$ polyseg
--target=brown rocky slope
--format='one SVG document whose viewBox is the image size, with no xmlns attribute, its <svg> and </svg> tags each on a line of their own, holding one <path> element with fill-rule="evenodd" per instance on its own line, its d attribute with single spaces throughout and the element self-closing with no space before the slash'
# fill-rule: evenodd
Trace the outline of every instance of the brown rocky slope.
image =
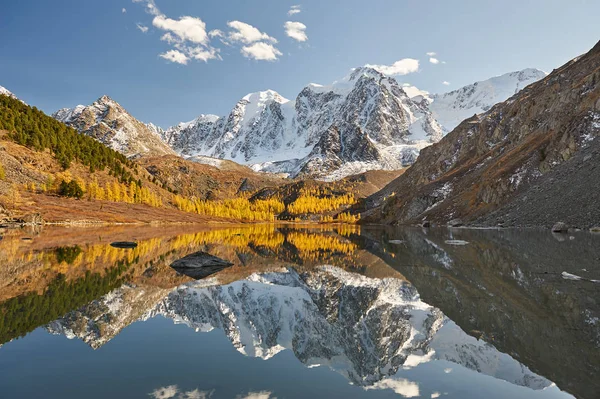
<svg viewBox="0 0 600 399">
<path fill-rule="evenodd" d="M 600 41 L 591 51 L 554 71 L 544 79 L 529 86 L 505 102 L 498 104 L 485 113 L 466 120 L 437 144 L 423 150 L 416 163 L 400 177 L 362 203 L 360 209 L 363 221 L 391 224 L 412 224 L 426 220 L 436 223 L 446 223 L 454 219 L 462 219 L 466 224 L 525 226 L 548 226 L 561 219 L 583 229 L 600 223 L 600 203 L 597 199 L 597 188 L 600 184 L 600 171 L 597 166 L 600 158 L 600 145 L 597 138 L 600 134 Z"/>
</svg>

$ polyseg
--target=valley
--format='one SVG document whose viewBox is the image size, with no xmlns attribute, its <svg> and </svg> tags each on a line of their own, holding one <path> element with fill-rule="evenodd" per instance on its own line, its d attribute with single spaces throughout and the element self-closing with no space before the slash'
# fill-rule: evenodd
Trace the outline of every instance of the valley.
<svg viewBox="0 0 600 399">
<path fill-rule="evenodd" d="M 482 81 L 442 95 L 430 95 L 417 89 L 410 98 L 398 81 L 370 67 L 355 68 L 348 76 L 328 86 L 310 84 L 291 102 L 272 90 L 248 95 L 238 102 L 228 117 L 202 115 L 192 121 L 164 129 L 153 124 L 140 122 L 109 96 L 103 96 L 91 105 L 59 110 L 51 118 L 25 104 L 5 89 L 3 112 L 0 192 L 5 222 L 16 224 L 60 223 L 75 224 L 124 223 L 212 223 L 289 221 L 414 224 L 429 223 L 462 225 L 550 227 L 559 220 L 579 228 L 591 228 L 598 225 L 599 209 L 586 190 L 574 190 L 548 214 L 531 216 L 544 207 L 526 205 L 534 196 L 537 203 L 550 203 L 551 182 L 597 179 L 591 166 L 597 153 L 597 48 L 549 74 L 532 68 Z M 575 216 L 560 213 L 567 201 L 580 202 L 582 212 Z M 78 135 L 75 148 L 63 142 L 60 134 Z M 577 177 L 587 169 L 593 176 Z"/>
<path fill-rule="evenodd" d="M 600 46 L 597 29 L 599 1 L 506 0 L 502 2 L 363 0 L 323 1 L 110 0 L 102 1 L 0 1 L 0 317 L 0 399 L 64 399 L 318 399 L 599 399 L 600 395 Z"/>
</svg>

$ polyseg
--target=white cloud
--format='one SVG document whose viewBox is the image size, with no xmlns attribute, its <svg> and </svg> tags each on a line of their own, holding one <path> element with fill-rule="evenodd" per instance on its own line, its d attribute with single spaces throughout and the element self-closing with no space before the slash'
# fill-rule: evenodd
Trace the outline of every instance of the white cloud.
<svg viewBox="0 0 600 399">
<path fill-rule="evenodd" d="M 439 60 L 433 57 L 432 56 L 429 60 L 430 63 L 435 64 L 439 64 L 440 62 Z"/>
<path fill-rule="evenodd" d="M 151 14 L 156 16 L 161 14 L 154 2 L 154 0 L 132 0 L 133 3 L 146 3 L 146 11 Z"/>
<path fill-rule="evenodd" d="M 218 29 L 214 29 L 208 33 L 209 37 L 213 38 L 214 37 L 224 37 L 224 32 Z"/>
<path fill-rule="evenodd" d="M 216 37 L 220 37 L 220 40 L 226 45 L 231 46 L 239 43 L 243 45 L 241 49 L 241 54 L 248 58 L 267 61 L 276 61 L 282 54 L 273 44 L 279 43 L 276 38 L 272 37 L 249 24 L 239 21 L 230 21 L 227 25 L 231 30 L 226 34 L 219 30 L 211 31 L 210 35 Z"/>
<path fill-rule="evenodd" d="M 187 52 L 190 57 L 196 60 L 201 61 L 208 62 L 209 60 L 216 59 L 223 60 L 219 54 L 219 50 L 211 47 L 207 48 L 198 46 L 194 47 L 187 48 Z"/>
<path fill-rule="evenodd" d="M 228 39 L 234 42 L 240 42 L 245 44 L 249 44 L 261 41 L 267 41 L 273 43 L 279 42 L 274 38 L 265 33 L 261 32 L 260 30 L 253 26 L 243 22 L 237 21 L 228 21 L 228 26 L 234 30 L 228 34 Z"/>
<path fill-rule="evenodd" d="M 250 392 L 246 395 L 245 396 L 239 395 L 236 396 L 236 399 L 267 399 L 271 398 L 272 393 L 268 391 L 262 391 L 260 392 Z M 272 398 L 275 399 L 277 398 Z"/>
<path fill-rule="evenodd" d="M 391 378 L 387 379 L 384 379 L 378 382 L 371 386 L 365 388 L 366 390 L 377 389 L 390 389 L 402 396 L 408 398 L 419 397 L 420 393 L 419 386 L 417 383 L 404 379 L 396 379 Z"/>
<path fill-rule="evenodd" d="M 149 396 L 150 396 L 156 399 L 170 399 L 174 398 L 179 399 L 207 399 L 211 397 L 214 391 L 201 391 L 197 389 L 192 391 L 184 392 L 180 392 L 178 385 L 171 385 L 173 386 L 162 387 L 153 391 Z"/>
<path fill-rule="evenodd" d="M 210 45 L 210 38 L 214 36 L 209 34 L 205 23 L 201 18 L 189 16 L 184 16 L 177 19 L 173 19 L 168 17 L 159 10 L 153 0 L 133 0 L 134 3 L 145 3 L 147 12 L 154 16 L 152 23 L 153 26 L 165 32 L 160 39 L 170 44 L 173 48 L 163 53 L 159 54 L 160 57 L 174 63 L 185 65 L 192 59 L 202 61 L 206 61 L 214 59 L 221 59 L 219 53 L 219 49 L 215 48 Z M 148 32 L 148 27 L 137 23 L 138 29 L 144 33 Z"/>
<path fill-rule="evenodd" d="M 244 46 L 241 50 L 241 52 L 245 57 L 257 60 L 274 61 L 278 59 L 282 54 L 279 50 L 272 45 L 267 43 L 262 42 L 258 42 L 248 46 Z"/>
<path fill-rule="evenodd" d="M 150 395 L 156 399 L 169 399 L 175 397 L 178 392 L 178 387 L 175 385 L 174 385 L 166 387 L 162 387 L 152 392 Z"/>
<path fill-rule="evenodd" d="M 442 84 L 448 86 L 450 85 L 450 82 L 446 81 L 443 81 Z"/>
<path fill-rule="evenodd" d="M 198 389 L 192 391 L 180 393 L 178 399 L 207 399 L 211 397 L 213 392 L 211 391 L 201 391 Z"/>
<path fill-rule="evenodd" d="M 409 369 L 417 367 L 418 365 L 430 362 L 435 354 L 435 350 L 431 350 L 426 354 L 422 356 L 412 354 L 407 357 L 403 365 L 403 369 Z"/>
<path fill-rule="evenodd" d="M 178 50 L 170 50 L 166 52 L 158 55 L 160 56 L 160 57 L 174 63 L 178 63 L 180 64 L 187 65 L 189 58 L 187 55 L 182 52 Z"/>
<path fill-rule="evenodd" d="M 426 55 L 430 57 L 433 57 L 437 55 L 437 53 L 435 52 L 427 52 Z"/>
<path fill-rule="evenodd" d="M 305 31 L 307 27 L 303 23 L 287 21 L 284 26 L 287 35 L 291 38 L 300 42 L 304 42 L 308 40 L 308 38 Z"/>
<path fill-rule="evenodd" d="M 403 83 L 402 88 L 408 96 L 408 97 L 412 98 L 418 96 L 428 97 L 430 93 L 426 91 L 420 89 L 408 83 Z"/>
<path fill-rule="evenodd" d="M 406 75 L 410 73 L 417 72 L 419 68 L 419 61 L 415 59 L 407 58 L 398 61 L 391 65 L 366 65 L 366 66 L 374 69 L 386 75 L 394 76 L 397 75 Z"/>
<path fill-rule="evenodd" d="M 301 6 L 299 5 L 293 5 L 288 12 L 288 15 L 291 16 L 297 14 L 301 12 Z"/>
<path fill-rule="evenodd" d="M 127 12 L 126 8 L 122 8 L 122 12 L 123 14 Z"/>
<path fill-rule="evenodd" d="M 199 18 L 188 16 L 181 17 L 178 21 L 167 17 L 164 15 L 157 15 L 152 22 L 156 28 L 166 31 L 172 35 L 175 35 L 181 42 L 190 41 L 190 42 L 205 45 L 209 43 L 209 37 L 206 28 L 206 24 Z"/>
</svg>

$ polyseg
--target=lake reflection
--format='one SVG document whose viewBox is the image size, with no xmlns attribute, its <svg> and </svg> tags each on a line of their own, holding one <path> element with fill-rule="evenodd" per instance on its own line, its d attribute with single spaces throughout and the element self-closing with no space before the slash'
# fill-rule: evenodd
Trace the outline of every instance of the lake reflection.
<svg viewBox="0 0 600 399">
<path fill-rule="evenodd" d="M 546 232 L 396 229 L 347 226 L 290 226 L 256 225 L 195 231 L 191 228 L 50 229 L 34 235 L 15 231 L 5 232 L 0 244 L 0 345 L 0 396 L 10 398 L 109 398 L 276 398 L 334 397 L 559 398 L 566 397 L 597 398 L 600 391 L 600 283 L 600 237 L 585 233 L 557 238 Z M 198 282 L 169 268 L 171 262 L 201 250 L 231 262 L 235 265 Z M 112 249 L 110 241 L 137 240 L 137 249 Z"/>
</svg>

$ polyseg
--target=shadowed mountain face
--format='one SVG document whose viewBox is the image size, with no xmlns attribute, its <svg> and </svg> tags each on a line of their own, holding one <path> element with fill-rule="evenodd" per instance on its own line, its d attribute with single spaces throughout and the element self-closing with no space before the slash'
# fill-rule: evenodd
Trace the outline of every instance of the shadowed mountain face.
<svg viewBox="0 0 600 399">
<path fill-rule="evenodd" d="M 600 220 L 600 208 L 587 182 L 599 180 L 597 164 L 600 149 L 597 138 L 600 134 L 600 42 L 591 51 L 559 68 L 540 81 L 530 85 L 506 101 L 496 105 L 485 113 L 466 120 L 439 142 L 423 150 L 415 164 L 404 174 L 368 199 L 363 210 L 366 219 L 391 224 L 408 224 L 427 220 L 442 223 L 461 217 L 464 221 L 486 225 L 531 226 L 551 226 L 563 217 L 569 224 L 584 228 L 590 228 Z"/>
<path fill-rule="evenodd" d="M 571 236 L 527 231 L 435 230 L 404 229 L 369 233 L 361 236 L 362 244 L 405 276 L 416 288 L 425 302 L 434 304 L 465 331 L 483 339 L 527 365 L 533 371 L 555 382 L 558 386 L 583 398 L 593 398 L 600 390 L 600 385 L 596 377 L 600 371 L 600 282 L 600 236 L 587 234 Z M 389 237 L 402 241 L 402 244 L 389 244 Z M 573 280 L 563 272 L 579 276 L 583 280 Z M 468 245 L 457 245 L 451 240 L 468 242 Z"/>
<path fill-rule="evenodd" d="M 507 387 L 530 390 L 542 396 L 558 387 L 581 398 L 594 398 L 599 387 L 595 377 L 600 371 L 600 305 L 597 298 L 600 291 L 599 236 L 582 233 L 574 236 L 554 236 L 544 233 L 511 231 L 390 229 L 345 227 L 294 228 L 283 226 L 255 226 L 206 231 L 141 242 L 136 253 L 116 252 L 110 256 L 124 255 L 126 263 L 115 271 L 91 303 L 76 308 L 44 327 L 53 334 L 80 339 L 93 348 L 109 354 L 117 336 L 135 334 L 141 343 L 149 322 L 127 327 L 136 322 L 166 318 L 197 331 L 189 336 L 189 347 L 219 332 L 244 358 L 280 361 L 282 352 L 292 353 L 307 368 L 321 367 L 335 371 L 367 395 L 389 388 L 408 397 L 419 397 L 419 383 L 410 379 L 432 367 L 465 370 L 472 374 L 473 384 L 501 381 Z M 63 270 L 84 265 L 86 261 L 103 262 L 102 250 L 80 244 L 79 249 L 69 246 L 38 257 L 11 255 L 13 281 L 19 281 L 18 269 L 25 267 L 30 279 L 37 259 L 43 259 L 47 268 L 57 261 Z M 205 280 L 194 281 L 178 276 L 167 264 L 202 249 L 235 265 Z M 45 293 L 46 302 L 59 303 L 53 295 L 79 288 L 69 276 L 80 272 L 68 271 L 65 281 Z M 3 303 L 1 309 L 12 311 L 15 306 Z M 169 330 L 164 331 L 166 346 L 169 341 Z M 34 241 L 26 250 L 40 246 Z M 42 305 L 27 299 L 34 307 Z"/>
</svg>

